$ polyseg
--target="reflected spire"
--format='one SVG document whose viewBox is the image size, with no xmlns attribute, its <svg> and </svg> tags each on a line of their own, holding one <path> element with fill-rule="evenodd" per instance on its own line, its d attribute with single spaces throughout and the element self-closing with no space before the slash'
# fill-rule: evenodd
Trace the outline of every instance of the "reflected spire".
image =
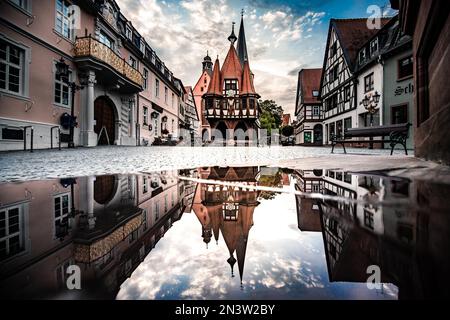
<svg viewBox="0 0 450 320">
<path fill-rule="evenodd" d="M 227 259 L 227 261 L 229 264 L 231 268 L 231 276 L 234 277 L 234 266 L 236 262 L 236 260 L 232 254 L 230 257 L 230 258 Z"/>
</svg>

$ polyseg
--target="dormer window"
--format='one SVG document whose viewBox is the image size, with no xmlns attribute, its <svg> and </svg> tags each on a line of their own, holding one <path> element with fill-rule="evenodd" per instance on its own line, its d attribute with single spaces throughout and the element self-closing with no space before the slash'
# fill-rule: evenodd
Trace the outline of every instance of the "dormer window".
<svg viewBox="0 0 450 320">
<path fill-rule="evenodd" d="M 314 97 L 318 97 L 319 95 L 319 91 L 317 90 L 313 90 L 312 93 L 313 98 Z"/>
<path fill-rule="evenodd" d="M 238 81 L 235 79 L 226 79 L 224 85 L 224 95 L 229 96 L 234 96 L 238 94 Z"/>
<path fill-rule="evenodd" d="M 366 58 L 366 53 L 365 48 L 361 50 L 359 54 L 359 62 L 360 64 L 364 63 L 364 62 Z"/>
<path fill-rule="evenodd" d="M 377 38 L 373 40 L 372 40 L 370 44 L 370 53 L 371 57 L 375 55 L 378 51 L 378 38 Z"/>
<path fill-rule="evenodd" d="M 140 47 L 141 52 L 144 53 L 146 52 L 146 46 L 143 38 L 141 38 Z"/>
<path fill-rule="evenodd" d="M 126 28 L 126 37 L 131 40 L 132 38 L 132 34 L 133 36 L 132 32 L 131 27 L 127 25 Z"/>
</svg>

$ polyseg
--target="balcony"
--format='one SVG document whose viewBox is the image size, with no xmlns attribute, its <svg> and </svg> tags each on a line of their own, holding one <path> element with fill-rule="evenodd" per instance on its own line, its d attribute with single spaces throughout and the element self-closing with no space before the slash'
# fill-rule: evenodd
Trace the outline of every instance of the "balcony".
<svg viewBox="0 0 450 320">
<path fill-rule="evenodd" d="M 96 74 L 97 79 L 102 85 L 114 87 L 114 86 L 124 93 L 133 93 L 142 91 L 144 80 L 143 75 L 107 46 L 90 36 L 76 39 L 74 48 L 75 60 L 78 63 L 80 67 L 92 68 L 95 70 L 102 70 L 102 72 Z"/>
</svg>

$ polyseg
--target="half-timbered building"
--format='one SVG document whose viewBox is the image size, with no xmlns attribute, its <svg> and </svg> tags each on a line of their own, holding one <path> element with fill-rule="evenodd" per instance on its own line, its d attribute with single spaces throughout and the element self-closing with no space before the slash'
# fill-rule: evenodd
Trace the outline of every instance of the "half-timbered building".
<svg viewBox="0 0 450 320">
<path fill-rule="evenodd" d="M 302 69 L 299 73 L 298 79 L 296 105 L 295 113 L 296 119 L 295 127 L 296 143 L 302 145 L 308 145 L 313 144 L 318 145 L 322 145 L 323 141 L 323 127 L 322 123 L 323 117 L 323 110 L 322 103 L 319 97 L 319 91 L 322 72 L 322 69 Z"/>
<path fill-rule="evenodd" d="M 355 72 L 356 61 L 358 51 L 364 43 L 374 35 L 378 30 L 368 28 L 367 23 L 367 19 L 331 19 L 330 23 L 326 48 L 324 59 L 320 90 L 320 95 L 323 105 L 324 131 L 325 143 L 329 144 L 331 135 L 341 135 L 345 129 L 358 126 L 356 93 L 357 87 L 357 78 Z M 381 27 L 390 20 L 382 18 L 381 21 Z"/>
<path fill-rule="evenodd" d="M 256 141 L 258 133 L 260 108 L 258 104 L 258 100 L 260 96 L 256 91 L 253 82 L 254 76 L 250 68 L 245 37 L 243 19 L 242 17 L 239 34 L 238 52 L 234 44 L 238 39 L 235 35 L 234 30 L 234 22 L 232 32 L 228 39 L 231 43 L 229 50 L 221 68 L 218 57 L 215 61 L 213 71 L 207 92 L 203 96 L 203 106 L 206 118 L 211 128 L 211 141 L 223 141 L 223 143 L 242 141 Z"/>
</svg>

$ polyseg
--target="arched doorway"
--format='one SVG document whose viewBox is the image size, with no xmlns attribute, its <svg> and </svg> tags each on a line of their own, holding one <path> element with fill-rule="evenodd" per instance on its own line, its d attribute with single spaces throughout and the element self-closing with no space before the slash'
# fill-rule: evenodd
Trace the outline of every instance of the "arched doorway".
<svg viewBox="0 0 450 320">
<path fill-rule="evenodd" d="M 115 136 L 115 119 L 116 121 L 115 112 L 115 107 L 112 101 L 108 97 L 103 96 L 96 99 L 94 103 L 94 118 L 96 122 L 94 127 L 94 131 L 98 136 L 98 145 L 110 145 L 114 144 Z"/>
<path fill-rule="evenodd" d="M 217 125 L 215 129 L 213 134 L 214 136 L 213 140 L 216 142 L 222 142 L 225 146 L 226 142 L 226 134 L 227 128 L 226 124 L 222 121 L 220 121 Z"/>
<path fill-rule="evenodd" d="M 202 130 L 202 140 L 203 142 L 207 142 L 209 141 L 209 137 L 208 128 L 207 130 L 206 128 Z"/>
<path fill-rule="evenodd" d="M 244 122 L 243 121 L 239 121 L 234 129 L 234 137 L 235 145 L 242 144 L 242 143 L 246 144 L 248 141 L 247 132 L 247 128 Z"/>
<path fill-rule="evenodd" d="M 323 127 L 321 124 L 317 124 L 316 126 L 315 124 L 313 131 L 314 129 L 314 144 L 318 145 L 322 145 L 323 143 Z"/>
<path fill-rule="evenodd" d="M 115 194 L 116 177 L 112 175 L 105 175 L 96 177 L 94 184 L 94 200 L 98 203 L 103 205 L 107 203 L 112 200 Z"/>
</svg>

